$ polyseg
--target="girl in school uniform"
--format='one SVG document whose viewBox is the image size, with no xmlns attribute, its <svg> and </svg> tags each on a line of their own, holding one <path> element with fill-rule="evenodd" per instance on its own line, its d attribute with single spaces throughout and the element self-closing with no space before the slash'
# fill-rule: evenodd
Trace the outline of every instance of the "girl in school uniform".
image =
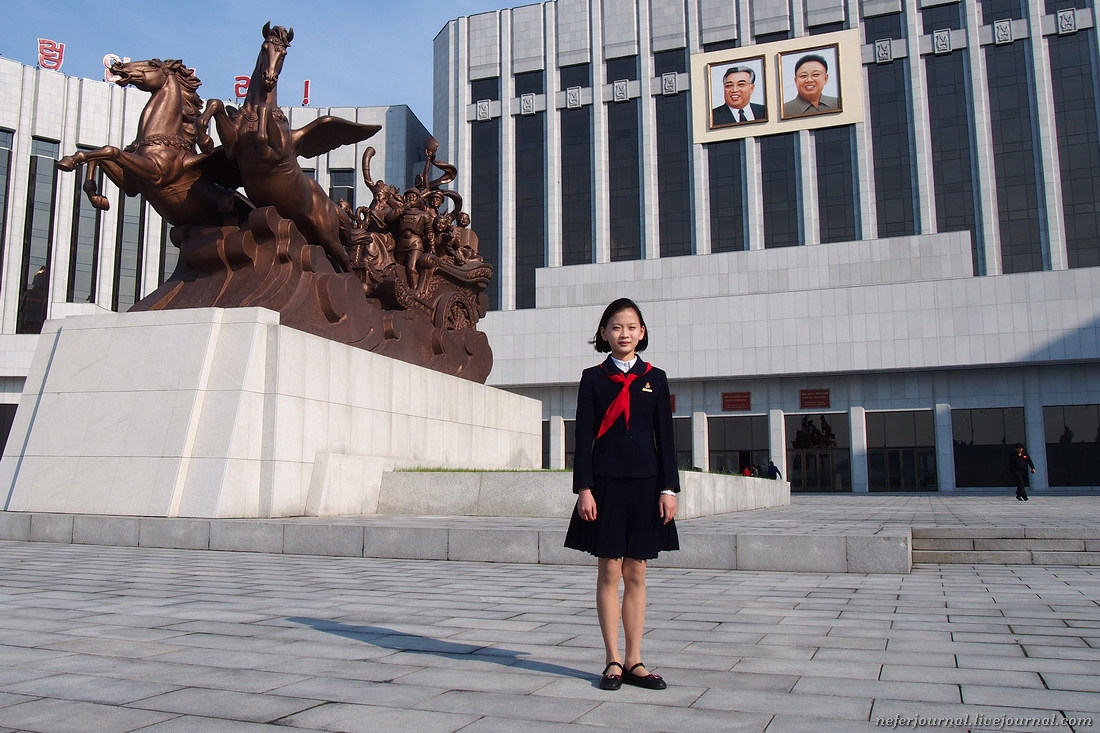
<svg viewBox="0 0 1100 733">
<path fill-rule="evenodd" d="M 646 561 L 657 557 L 660 551 L 680 549 L 674 520 L 680 488 L 675 456 L 670 392 L 665 373 L 636 356 L 648 346 L 648 336 L 640 308 L 628 298 L 614 300 L 605 310 L 592 343 L 598 352 L 611 354 L 602 364 L 584 370 L 579 385 L 576 418 L 573 490 L 578 496 L 564 545 L 598 557 L 596 605 L 606 655 L 600 688 L 617 691 L 623 683 L 650 689 L 666 689 L 666 682 L 643 665 L 641 651 L 646 603 Z M 619 638 L 620 621 L 625 635 L 625 656 L 620 654 Z M 624 584 L 621 606 L 619 596 L 620 581 Z"/>
</svg>

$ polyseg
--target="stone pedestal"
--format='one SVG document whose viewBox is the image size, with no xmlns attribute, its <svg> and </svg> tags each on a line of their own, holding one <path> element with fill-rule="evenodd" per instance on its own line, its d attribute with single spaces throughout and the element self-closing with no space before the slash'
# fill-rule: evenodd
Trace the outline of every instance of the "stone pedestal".
<svg viewBox="0 0 1100 733">
<path fill-rule="evenodd" d="M 382 472 L 396 468 L 536 469 L 541 465 L 541 409 L 540 402 L 282 326 L 276 312 L 258 308 L 194 309 L 71 317 L 45 325 L 0 467 L 0 486 L 4 510 L 165 517 L 245 518 L 349 515 L 375 512 Z"/>
</svg>

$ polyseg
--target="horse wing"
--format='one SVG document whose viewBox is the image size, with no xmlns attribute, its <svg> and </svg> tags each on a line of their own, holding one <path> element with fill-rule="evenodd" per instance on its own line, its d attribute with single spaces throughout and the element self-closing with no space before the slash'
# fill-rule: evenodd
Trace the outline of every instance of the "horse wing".
<svg viewBox="0 0 1100 733">
<path fill-rule="evenodd" d="M 292 141 L 297 155 L 301 157 L 312 158 L 345 145 L 353 144 L 371 137 L 381 129 L 381 125 L 370 125 L 357 123 L 334 116 L 323 116 L 292 132 Z"/>
</svg>

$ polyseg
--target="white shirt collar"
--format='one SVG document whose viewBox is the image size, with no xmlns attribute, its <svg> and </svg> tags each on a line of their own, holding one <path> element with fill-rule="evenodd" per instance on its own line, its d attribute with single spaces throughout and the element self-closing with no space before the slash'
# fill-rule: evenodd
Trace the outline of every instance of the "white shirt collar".
<svg viewBox="0 0 1100 733">
<path fill-rule="evenodd" d="M 615 366 L 624 372 L 629 372 L 637 361 L 638 358 L 636 354 L 629 362 L 621 361 L 612 356 L 611 359 Z"/>
<path fill-rule="evenodd" d="M 731 111 L 735 120 L 739 120 L 739 112 L 744 111 L 746 117 L 746 121 L 754 121 L 755 117 L 751 108 L 751 105 L 747 105 L 740 110 L 727 105 L 727 106 Z"/>
</svg>

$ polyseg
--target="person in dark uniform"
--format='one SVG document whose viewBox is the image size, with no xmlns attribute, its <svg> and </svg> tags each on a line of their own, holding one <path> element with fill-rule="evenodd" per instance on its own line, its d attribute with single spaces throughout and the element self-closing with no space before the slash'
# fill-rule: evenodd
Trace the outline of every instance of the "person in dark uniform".
<svg viewBox="0 0 1100 733">
<path fill-rule="evenodd" d="M 598 557 L 596 606 L 606 655 L 600 688 L 615 691 L 624 683 L 650 689 L 665 689 L 666 681 L 647 670 L 640 657 L 646 604 L 646 563 L 663 551 L 680 549 L 674 520 L 680 488 L 674 450 L 671 399 L 666 374 L 636 356 L 648 346 L 648 335 L 639 307 L 624 297 L 606 307 L 592 343 L 598 352 L 611 354 L 602 364 L 584 370 L 579 384 L 575 428 L 573 490 L 578 496 L 564 545 Z M 625 635 L 625 656 L 620 656 L 619 639 L 620 620 Z M 621 605 L 619 595 L 620 581 L 624 584 Z"/>
<path fill-rule="evenodd" d="M 1028 499 L 1026 488 L 1028 481 L 1028 471 L 1034 475 L 1036 469 L 1031 458 L 1026 453 L 1022 444 L 1016 443 L 1013 451 L 1010 455 L 1009 460 L 1010 468 L 1015 479 L 1016 483 L 1016 499 L 1019 501 L 1027 501 Z"/>
</svg>

